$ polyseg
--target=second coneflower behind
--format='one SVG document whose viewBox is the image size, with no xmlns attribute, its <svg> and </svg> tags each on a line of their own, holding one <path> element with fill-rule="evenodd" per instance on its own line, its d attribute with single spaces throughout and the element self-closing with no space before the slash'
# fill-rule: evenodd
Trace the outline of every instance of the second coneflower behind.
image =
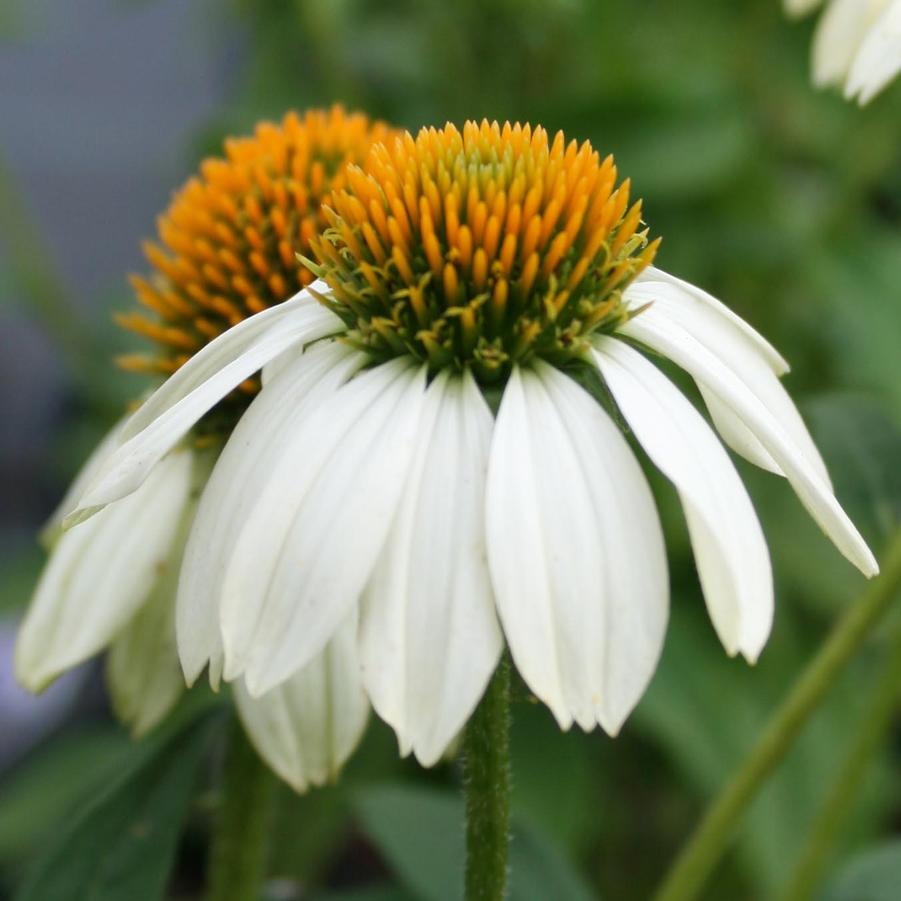
<svg viewBox="0 0 901 901">
<path fill-rule="evenodd" d="M 374 146 L 364 168 L 349 167 L 346 186 L 330 200 L 332 229 L 310 243 L 318 280 L 294 299 L 237 324 L 190 359 L 135 414 L 80 500 L 77 519 L 132 496 L 212 407 L 263 367 L 263 387 L 233 431 L 202 496 L 185 554 L 177 611 L 179 652 L 187 675 L 194 679 L 207 665 L 262 697 L 313 661 L 357 617 L 362 678 L 374 708 L 396 729 L 402 749 L 428 765 L 437 761 L 474 710 L 507 644 L 520 674 L 561 723 L 616 733 L 646 687 L 658 660 L 666 625 L 669 594 L 664 543 L 651 491 L 616 419 L 615 406 L 639 444 L 679 492 L 710 617 L 727 651 L 755 661 L 770 631 L 774 600 L 769 555 L 756 514 L 729 456 L 702 415 L 646 356 L 657 353 L 685 369 L 699 385 L 718 432 L 738 453 L 788 480 L 809 512 L 847 558 L 869 576 L 878 570 L 873 556 L 835 499 L 824 463 L 779 379 L 788 365 L 764 338 L 710 295 L 650 265 L 656 249 L 610 158 L 540 128 L 470 123 L 393 138 Z"/>
<path fill-rule="evenodd" d="M 811 54 L 814 83 L 820 87 L 842 86 L 846 99 L 857 99 L 861 105 L 868 103 L 901 72 L 901 0 L 828 0 L 816 27 Z M 783 0 L 788 15 L 802 17 L 823 5 L 823 0 Z"/>
<path fill-rule="evenodd" d="M 124 367 L 159 377 L 176 372 L 219 336 L 258 313 L 280 306 L 313 279 L 295 255 L 310 252 L 311 242 L 327 224 L 321 202 L 346 184 L 346 166 L 363 161 L 371 143 L 388 137 L 388 126 L 336 108 L 288 115 L 279 123 L 259 124 L 253 136 L 227 140 L 224 157 L 205 159 L 199 172 L 176 195 L 158 223 L 159 240 L 144 247 L 153 273 L 131 279 L 144 311 L 120 315 L 120 324 L 153 341 L 153 352 L 119 358 Z M 60 526 L 120 440 L 121 425 L 102 443 L 76 480 L 46 534 L 53 549 L 19 635 L 16 652 L 17 677 L 29 689 L 39 691 L 63 671 L 108 647 L 107 679 L 116 712 L 139 735 L 159 723 L 179 697 L 185 686 L 175 647 L 175 598 L 187 536 L 220 446 L 260 385 L 257 380 L 241 378 L 229 385 L 222 402 L 202 418 L 191 439 L 167 454 L 139 490 L 62 534 Z M 326 780 L 342 764 L 361 736 L 368 710 L 359 674 L 354 617 L 350 616 L 320 656 L 261 699 L 250 699 L 241 681 L 235 684 L 236 703 L 250 738 L 270 764 L 296 788 Z M 330 334 L 333 317 L 317 308 L 307 320 L 315 334 Z"/>
</svg>

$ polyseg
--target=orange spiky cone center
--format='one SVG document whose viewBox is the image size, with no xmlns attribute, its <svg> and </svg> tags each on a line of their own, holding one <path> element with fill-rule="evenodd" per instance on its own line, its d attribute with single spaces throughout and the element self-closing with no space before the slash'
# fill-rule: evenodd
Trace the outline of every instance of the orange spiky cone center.
<svg viewBox="0 0 901 901">
<path fill-rule="evenodd" d="M 314 278 L 308 269 L 297 261 L 297 254 L 309 252 L 310 242 L 327 224 L 321 205 L 332 193 L 346 186 L 348 164 L 362 164 L 373 142 L 388 139 L 389 127 L 337 106 L 329 110 L 312 110 L 302 116 L 290 111 L 280 123 L 261 123 L 251 137 L 226 140 L 224 157 L 204 160 L 198 175 L 187 182 L 158 221 L 159 242 L 146 242 L 144 250 L 154 272 L 149 276 L 132 276 L 131 282 L 145 311 L 118 315 L 120 325 L 148 338 L 156 345 L 153 353 L 124 356 L 118 362 L 129 369 L 166 375 L 174 371 L 209 341 L 245 318 L 290 298 Z M 252 392 L 256 386 L 249 381 L 243 388 Z"/>
<path fill-rule="evenodd" d="M 629 204 L 629 181 L 618 184 L 612 156 L 602 160 L 588 143 L 566 142 L 561 132 L 551 142 L 544 128 L 486 122 L 431 128 L 374 145 L 364 165 L 348 167 L 346 183 L 334 192 L 326 210 L 332 227 L 309 242 L 316 260 L 309 265 L 327 281 L 332 293 L 321 299 L 348 324 L 348 339 L 379 359 L 408 353 L 428 363 L 431 369 L 469 366 L 486 383 L 503 377 L 512 364 L 537 356 L 559 363 L 584 354 L 590 334 L 615 328 L 626 317 L 621 291 L 653 258 L 659 241 L 649 242 L 641 221 L 641 202 Z"/>
</svg>

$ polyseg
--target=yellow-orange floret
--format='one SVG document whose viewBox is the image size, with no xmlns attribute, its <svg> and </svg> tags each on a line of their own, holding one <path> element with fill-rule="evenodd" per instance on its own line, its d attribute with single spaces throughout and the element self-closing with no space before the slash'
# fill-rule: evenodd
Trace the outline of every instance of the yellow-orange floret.
<svg viewBox="0 0 901 901">
<path fill-rule="evenodd" d="M 332 191 L 345 187 L 347 164 L 363 162 L 373 142 L 386 140 L 391 132 L 387 125 L 336 106 L 330 109 L 287 114 L 280 123 L 260 123 L 252 137 L 227 139 L 223 157 L 206 159 L 158 220 L 159 242 L 147 242 L 143 250 L 154 271 L 149 277 L 135 275 L 130 278 L 138 299 L 148 312 L 134 312 L 117 316 L 119 324 L 152 340 L 157 348 L 153 355 L 128 355 L 118 361 L 128 369 L 169 375 L 205 344 L 242 319 L 288 299 L 314 278 L 297 260 L 297 253 L 307 253 L 311 239 L 327 225 L 321 207 Z"/>
<path fill-rule="evenodd" d="M 327 280 L 334 296 L 321 298 L 349 326 L 348 338 L 378 358 L 410 353 L 433 368 L 471 366 L 482 382 L 502 378 L 514 362 L 523 362 L 536 355 L 559 363 L 584 355 L 589 334 L 617 327 L 626 315 L 621 298 L 623 289 L 653 259 L 659 240 L 649 243 L 641 219 L 641 201 L 629 205 L 629 180 L 619 183 L 612 156 L 602 160 L 589 143 L 567 142 L 560 131 L 550 140 L 544 128 L 485 122 L 421 130 L 415 138 L 407 132 L 373 146 L 364 166 L 349 166 L 345 186 L 334 191 L 327 210 L 332 228 L 310 242 L 315 258 L 311 268 Z"/>
</svg>

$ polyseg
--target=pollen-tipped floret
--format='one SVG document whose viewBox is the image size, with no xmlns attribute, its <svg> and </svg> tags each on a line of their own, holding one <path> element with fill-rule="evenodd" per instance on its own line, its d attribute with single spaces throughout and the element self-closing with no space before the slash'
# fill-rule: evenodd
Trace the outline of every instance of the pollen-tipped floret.
<svg viewBox="0 0 901 901">
<path fill-rule="evenodd" d="M 204 160 L 199 174 L 188 181 L 158 220 L 159 242 L 146 242 L 144 251 L 155 272 L 149 277 L 133 276 L 131 280 L 138 298 L 151 315 L 135 312 L 118 316 L 119 324 L 153 340 L 159 349 L 154 356 L 135 355 L 119 359 L 129 369 L 166 373 L 174 371 L 202 346 L 239 321 L 274 304 L 285 301 L 313 279 L 309 270 L 298 262 L 295 254 L 307 252 L 312 238 L 326 225 L 321 205 L 331 191 L 345 187 L 347 164 L 363 162 L 372 142 L 388 139 L 389 127 L 337 106 L 330 109 L 287 114 L 280 123 L 261 123 L 251 137 L 226 140 L 224 157 Z"/>
<path fill-rule="evenodd" d="M 615 328 L 626 314 L 621 299 L 623 289 L 653 258 L 658 242 L 649 243 L 642 225 L 640 201 L 629 206 L 629 181 L 619 183 L 612 156 L 602 160 L 589 143 L 566 142 L 561 131 L 550 140 L 544 128 L 484 122 L 466 122 L 461 133 L 454 125 L 421 130 L 415 138 L 408 133 L 374 146 L 364 166 L 349 166 L 346 185 L 334 193 L 327 211 L 332 228 L 310 242 L 314 255 L 313 270 L 326 279 L 333 295 L 321 298 L 348 324 L 349 338 L 379 359 L 408 353 L 428 363 L 432 370 L 470 366 L 481 381 L 503 378 L 513 363 L 539 356 L 559 363 L 585 354 L 588 334 Z"/>
</svg>

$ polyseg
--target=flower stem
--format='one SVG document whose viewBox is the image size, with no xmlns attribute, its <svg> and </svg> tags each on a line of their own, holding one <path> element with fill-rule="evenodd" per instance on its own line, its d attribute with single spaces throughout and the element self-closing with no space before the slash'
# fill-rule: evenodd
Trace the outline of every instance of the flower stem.
<svg viewBox="0 0 901 901">
<path fill-rule="evenodd" d="M 510 668 L 508 661 L 503 657 L 480 703 L 466 727 L 463 748 L 463 768 L 466 803 L 466 837 L 467 851 L 465 880 L 467 901 L 501 901 L 506 897 L 508 873 L 510 771 L 509 760 L 509 714 Z"/>
<path fill-rule="evenodd" d="M 884 559 L 883 572 L 837 622 L 828 638 L 801 674 L 730 781 L 715 800 L 672 866 L 655 896 L 655 901 L 685 901 L 695 898 L 732 839 L 737 824 L 762 785 L 790 750 L 796 737 L 850 660 L 885 613 L 901 585 L 901 531 L 895 537 Z"/>
<path fill-rule="evenodd" d="M 209 901 L 259 901 L 265 876 L 269 829 L 274 793 L 274 777 L 249 743 L 236 717 L 232 724 L 225 756 L 221 790 L 221 803 L 213 833 L 209 867 Z"/>
<path fill-rule="evenodd" d="M 817 814 L 806 842 L 789 879 L 782 897 L 784 901 L 804 901 L 812 896 L 819 883 L 824 870 L 831 862 L 831 855 L 837 835 L 852 811 L 859 794 L 859 789 L 876 752 L 884 740 L 891 724 L 901 690 L 901 630 L 898 631 L 887 652 L 887 658 L 869 697 L 860 725 L 853 735 L 848 751 L 830 791 Z"/>
</svg>

